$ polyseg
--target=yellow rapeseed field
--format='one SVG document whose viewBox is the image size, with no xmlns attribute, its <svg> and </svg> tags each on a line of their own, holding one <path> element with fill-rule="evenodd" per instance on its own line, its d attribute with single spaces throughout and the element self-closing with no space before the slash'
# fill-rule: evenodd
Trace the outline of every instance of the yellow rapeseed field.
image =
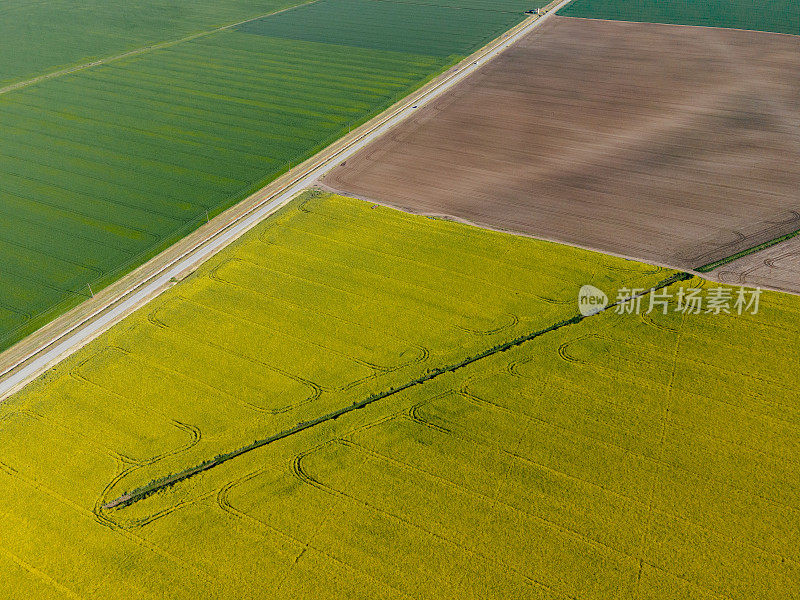
<svg viewBox="0 0 800 600">
<path fill-rule="evenodd" d="M 800 300 L 765 292 L 758 314 L 683 314 L 673 311 L 646 315 L 603 313 L 575 321 L 578 289 L 590 283 L 612 294 L 619 288 L 650 288 L 673 272 L 587 251 L 418 216 L 337 196 L 308 192 L 173 288 L 0 406 L 0 598 L 338 598 L 608 598 L 778 599 L 796 597 L 800 586 L 800 414 L 798 407 Z M 368 398 L 376 401 L 249 451 L 127 506 L 103 508 L 123 493 Z M 695 278 L 666 288 L 676 297 L 679 288 L 712 286 Z"/>
</svg>

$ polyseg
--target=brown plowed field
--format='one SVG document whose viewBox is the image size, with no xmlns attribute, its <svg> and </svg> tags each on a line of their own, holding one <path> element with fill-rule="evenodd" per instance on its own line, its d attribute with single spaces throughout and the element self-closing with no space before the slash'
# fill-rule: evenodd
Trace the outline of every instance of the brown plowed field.
<svg viewBox="0 0 800 600">
<path fill-rule="evenodd" d="M 680 267 L 695 268 L 800 227 L 800 146 L 800 37 L 721 29 L 630 23 L 555 17 L 478 72 L 324 178 L 323 185 L 340 192 L 391 204 L 410 211 L 449 216 L 477 223 Z"/>
</svg>

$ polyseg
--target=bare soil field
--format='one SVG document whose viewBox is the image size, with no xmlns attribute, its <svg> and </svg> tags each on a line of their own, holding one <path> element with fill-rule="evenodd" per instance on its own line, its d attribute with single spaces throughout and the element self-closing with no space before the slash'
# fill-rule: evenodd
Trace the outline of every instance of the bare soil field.
<svg viewBox="0 0 800 600">
<path fill-rule="evenodd" d="M 800 294 L 800 235 L 753 254 L 748 255 L 723 266 L 708 274 L 709 278 L 725 283 L 736 285 L 745 285 L 767 287 L 793 293 Z"/>
<path fill-rule="evenodd" d="M 452 218 L 683 268 L 696 268 L 800 228 L 800 37 L 731 30 L 555 17 L 457 87 L 326 176 L 320 185 L 339 192 L 387 203 L 409 211 Z"/>
</svg>

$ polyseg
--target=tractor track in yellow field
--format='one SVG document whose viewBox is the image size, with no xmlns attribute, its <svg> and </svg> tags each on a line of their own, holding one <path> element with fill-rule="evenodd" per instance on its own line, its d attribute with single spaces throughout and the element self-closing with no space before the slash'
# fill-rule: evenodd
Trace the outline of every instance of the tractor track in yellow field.
<svg viewBox="0 0 800 600">
<path fill-rule="evenodd" d="M 347 414 L 410 389 L 427 383 L 447 373 L 453 373 L 475 363 L 528 342 L 541 336 L 581 322 L 586 319 L 617 307 L 620 302 L 616 302 L 591 315 L 577 315 L 560 321 L 546 328 L 522 335 L 494 346 L 454 364 L 429 370 L 425 374 L 402 385 L 394 387 L 308 421 L 300 422 L 295 426 L 249 444 L 240 448 L 220 455 L 177 473 L 162 477 L 124 494 L 102 505 L 103 510 L 124 508 L 192 477 L 259 448 L 289 437 L 322 424 L 339 418 Z M 690 273 L 677 272 L 640 293 L 640 297 L 693 277 Z"/>
</svg>

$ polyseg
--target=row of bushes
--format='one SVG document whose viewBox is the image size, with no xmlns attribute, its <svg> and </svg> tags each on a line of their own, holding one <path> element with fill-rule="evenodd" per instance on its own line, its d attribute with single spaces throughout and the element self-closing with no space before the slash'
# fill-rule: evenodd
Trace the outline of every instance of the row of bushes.
<svg viewBox="0 0 800 600">
<path fill-rule="evenodd" d="M 362 400 L 312 420 L 300 422 L 293 427 L 261 440 L 255 440 L 250 444 L 228 453 L 222 453 L 195 466 L 175 474 L 171 474 L 152 480 L 148 483 L 120 496 L 117 500 L 105 505 L 105 507 L 123 508 L 141 500 L 160 490 L 166 489 L 181 481 L 250 451 L 330 420 L 334 420 L 349 412 L 363 408 L 370 404 L 429 381 L 449 372 L 454 372 L 482 359 L 510 349 L 545 334 L 567 326 L 576 324 L 589 317 L 576 315 L 570 318 L 556 323 L 545 329 L 517 337 L 513 340 L 497 344 L 471 357 L 465 359 L 453 365 L 426 370 L 425 374 L 398 387 L 393 387 L 381 393 L 373 394 Z M 679 272 L 657 283 L 652 289 L 658 290 L 678 282 L 692 278 L 691 274 Z"/>
</svg>

